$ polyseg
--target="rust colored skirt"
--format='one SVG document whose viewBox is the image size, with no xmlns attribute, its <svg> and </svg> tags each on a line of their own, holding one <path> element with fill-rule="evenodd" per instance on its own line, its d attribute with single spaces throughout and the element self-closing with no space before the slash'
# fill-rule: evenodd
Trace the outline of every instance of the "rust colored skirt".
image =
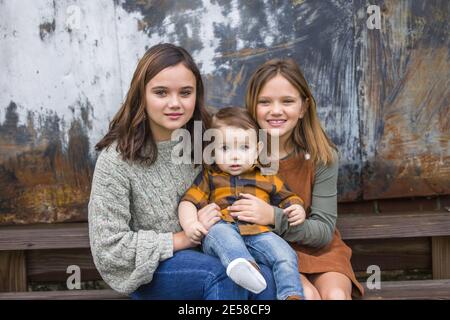
<svg viewBox="0 0 450 320">
<path fill-rule="evenodd" d="M 351 249 L 345 244 L 341 238 L 339 231 L 336 229 L 332 240 L 330 244 L 323 248 L 317 249 L 296 244 L 290 243 L 296 252 L 298 257 L 299 265 L 299 271 L 305 275 L 318 274 L 328 272 L 337 272 L 345 275 L 352 281 L 352 296 L 359 297 L 364 294 L 364 289 L 360 283 L 357 280 L 353 271 L 350 260 L 352 253 Z"/>
</svg>

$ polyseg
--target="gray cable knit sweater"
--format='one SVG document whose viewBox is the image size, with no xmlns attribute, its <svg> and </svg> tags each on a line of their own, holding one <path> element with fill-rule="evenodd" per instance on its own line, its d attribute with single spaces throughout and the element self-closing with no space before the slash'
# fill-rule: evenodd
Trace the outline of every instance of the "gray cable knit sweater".
<svg viewBox="0 0 450 320">
<path fill-rule="evenodd" d="M 95 265 L 104 280 L 116 291 L 129 295 L 141 285 L 151 281 L 155 270 L 160 262 L 173 256 L 173 234 L 182 230 L 179 221 L 177 210 L 179 200 L 190 186 L 201 168 L 186 164 L 174 164 L 171 160 L 171 152 L 177 142 L 167 141 L 158 143 L 158 158 L 151 166 L 133 162 L 124 161 L 116 150 L 116 143 L 100 153 L 95 168 L 89 205 L 89 232 L 91 249 Z"/>
</svg>

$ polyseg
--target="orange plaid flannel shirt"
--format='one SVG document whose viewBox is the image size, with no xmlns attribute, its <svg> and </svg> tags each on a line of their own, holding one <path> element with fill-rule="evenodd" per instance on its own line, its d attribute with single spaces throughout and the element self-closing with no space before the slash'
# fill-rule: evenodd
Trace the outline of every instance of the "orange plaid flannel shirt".
<svg viewBox="0 0 450 320">
<path fill-rule="evenodd" d="M 221 208 L 221 218 L 225 221 L 231 223 L 237 223 L 241 235 L 252 235 L 261 233 L 271 231 L 270 227 L 236 220 L 231 216 L 227 208 L 240 198 L 239 193 L 246 193 L 251 194 L 264 201 L 280 208 L 285 208 L 293 204 L 304 204 L 302 199 L 290 191 L 280 178 L 275 175 L 262 175 L 259 168 L 255 168 L 238 176 L 234 176 L 224 172 L 217 168 L 209 169 L 205 169 L 197 176 L 192 185 L 187 191 L 180 201 L 190 201 L 196 206 L 198 210 L 210 203 L 215 203 Z"/>
</svg>

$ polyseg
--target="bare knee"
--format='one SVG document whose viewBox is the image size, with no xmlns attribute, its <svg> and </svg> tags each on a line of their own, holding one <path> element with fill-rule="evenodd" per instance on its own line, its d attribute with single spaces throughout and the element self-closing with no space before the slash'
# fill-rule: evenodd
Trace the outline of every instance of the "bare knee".
<svg viewBox="0 0 450 320">
<path fill-rule="evenodd" d="M 307 300 L 321 300 L 321 297 L 317 290 L 313 287 L 309 286 L 305 286 L 304 289 L 304 293 L 306 301 Z"/>
<path fill-rule="evenodd" d="M 334 287 L 332 288 L 330 288 L 323 291 L 325 292 L 321 292 L 321 296 L 323 300 L 351 300 L 351 296 L 344 290 L 342 288 Z"/>
<path fill-rule="evenodd" d="M 301 281 L 303 286 L 303 290 L 304 294 L 306 300 L 321 300 L 321 297 L 317 289 L 309 280 L 305 275 L 301 274 L 300 273 Z"/>
</svg>

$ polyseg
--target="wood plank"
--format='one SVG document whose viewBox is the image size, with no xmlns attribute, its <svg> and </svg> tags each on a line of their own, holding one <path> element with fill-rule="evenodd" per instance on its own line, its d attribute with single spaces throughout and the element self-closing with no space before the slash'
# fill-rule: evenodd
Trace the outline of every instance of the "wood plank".
<svg viewBox="0 0 450 320">
<path fill-rule="evenodd" d="M 352 249 L 352 256 L 351 261 L 354 271 L 361 271 L 366 272 L 368 266 L 373 265 L 379 266 L 382 271 L 399 270 L 410 270 L 414 269 L 431 270 L 432 266 L 431 259 L 431 238 L 420 238 L 406 238 L 384 239 L 345 240 L 346 244 Z"/>
<path fill-rule="evenodd" d="M 450 237 L 449 236 L 445 237 L 432 237 L 432 253 L 433 279 L 450 279 Z"/>
<path fill-rule="evenodd" d="M 111 289 L 103 289 L 101 290 L 78 290 L 56 291 L 45 291 L 23 292 L 16 292 L 0 293 L 0 300 L 120 300 L 129 299 L 129 297 L 123 295 Z"/>
<path fill-rule="evenodd" d="M 60 224 L 44 224 L 4 226 L 0 227 L 0 250 L 18 250 L 72 248 L 89 248 L 88 228 L 87 223 L 64 223 Z"/>
<path fill-rule="evenodd" d="M 450 280 L 415 280 L 413 281 L 403 281 L 381 282 L 381 290 L 370 290 L 365 285 L 365 293 L 364 300 L 435 300 L 450 299 Z"/>
<path fill-rule="evenodd" d="M 337 222 L 337 227 L 342 235 L 343 239 L 369 239 L 392 238 L 447 236 L 450 232 L 450 212 L 445 211 L 437 212 L 409 213 L 373 214 L 362 215 L 348 214 L 339 216 Z"/>
<path fill-rule="evenodd" d="M 366 271 L 368 266 L 374 264 L 379 266 L 383 271 L 394 270 L 399 270 L 422 269 L 431 270 L 431 242 L 430 238 L 401 238 L 399 239 L 380 239 L 358 240 L 349 240 L 345 242 L 352 250 L 352 263 L 354 271 Z M 96 269 L 89 249 L 55 249 L 53 250 L 27 250 L 26 255 L 28 280 L 32 282 L 65 282 L 68 276 L 66 272 L 68 265 L 76 265 L 80 267 L 82 281 L 101 280 L 101 277 Z"/>
<path fill-rule="evenodd" d="M 450 280 L 417 280 L 413 281 L 404 281 L 382 282 L 381 290 L 370 290 L 366 287 L 366 293 L 363 300 L 388 300 L 395 299 L 402 300 L 425 299 L 450 299 Z M 21 292 L 16 292 L 0 293 L 0 300 L 81 300 L 116 299 L 129 299 L 129 297 L 120 294 L 110 289 L 104 289 L 102 290 L 85 290 L 51 291 Z"/>
<path fill-rule="evenodd" d="M 337 226 L 342 235 L 343 239 L 368 239 L 391 238 L 446 236 L 450 235 L 450 212 L 446 211 L 440 212 L 434 212 L 408 213 L 374 214 L 348 214 L 340 215 L 337 222 Z M 80 248 L 89 248 L 88 228 L 87 223 L 63 223 L 59 224 L 42 224 L 19 226 L 0 226 L 0 250 L 14 250 Z"/>
<path fill-rule="evenodd" d="M 25 255 L 23 251 L 2 251 L 0 254 L 0 292 L 5 291 L 26 291 L 27 287 L 26 268 Z"/>
<path fill-rule="evenodd" d="M 69 276 L 66 272 L 68 266 L 73 265 L 79 266 L 81 271 L 81 281 L 101 280 L 101 277 L 94 264 L 90 249 L 56 249 L 54 250 L 31 250 L 27 251 L 27 268 L 28 280 L 31 282 L 65 282 Z"/>
</svg>

